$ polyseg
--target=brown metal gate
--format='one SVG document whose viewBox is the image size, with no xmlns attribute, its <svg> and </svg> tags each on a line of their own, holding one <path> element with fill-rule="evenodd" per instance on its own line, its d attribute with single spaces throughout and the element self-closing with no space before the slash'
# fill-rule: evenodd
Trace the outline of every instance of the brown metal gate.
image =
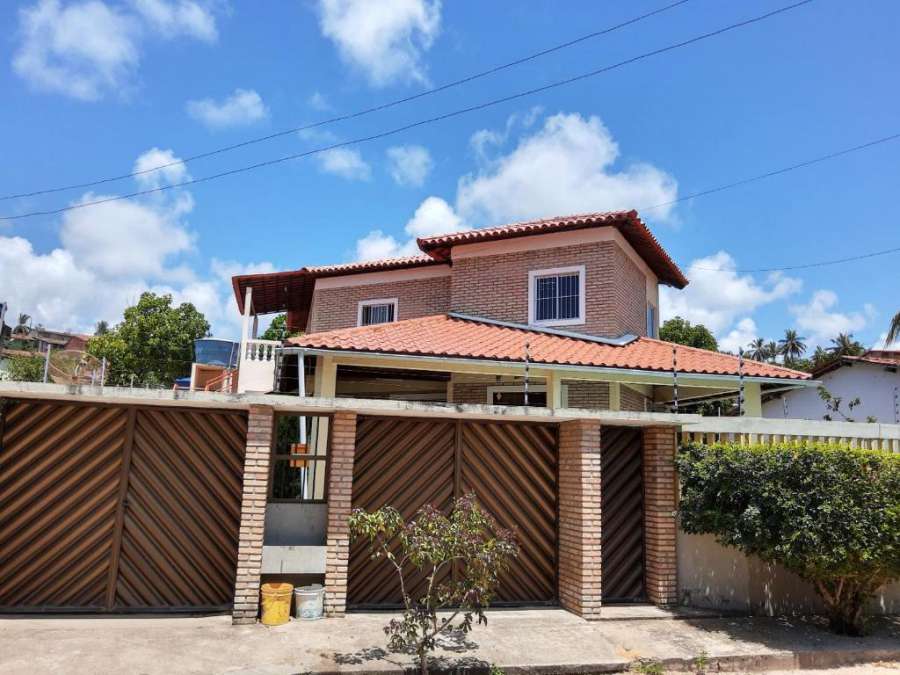
<svg viewBox="0 0 900 675">
<path fill-rule="evenodd" d="M 644 599 L 643 479 L 642 474 L 642 435 L 640 429 L 608 426 L 601 430 L 601 496 L 602 518 L 601 530 L 602 602 L 630 602 Z"/>
<path fill-rule="evenodd" d="M 225 609 L 232 603 L 239 524 L 243 457 L 247 426 L 246 415 L 240 412 L 65 404 L 52 402 L 6 401 L 0 420 L 0 582 L 0 610 L 91 610 L 100 611 Z"/>
<path fill-rule="evenodd" d="M 429 503 L 447 511 L 455 497 L 473 491 L 484 508 L 492 514 L 501 526 L 515 530 L 521 550 L 498 590 L 500 603 L 527 604 L 554 602 L 557 596 L 557 433 L 554 425 L 537 424 L 360 417 L 358 421 L 353 484 L 353 507 L 370 510 L 391 504 L 406 518 L 411 518 L 419 508 Z M 396 606 L 402 600 L 395 572 L 388 561 L 371 561 L 366 545 L 359 541 L 351 547 L 348 584 L 348 604 L 352 607 Z M 422 578 L 412 578 L 412 593 L 421 592 Z"/>
</svg>

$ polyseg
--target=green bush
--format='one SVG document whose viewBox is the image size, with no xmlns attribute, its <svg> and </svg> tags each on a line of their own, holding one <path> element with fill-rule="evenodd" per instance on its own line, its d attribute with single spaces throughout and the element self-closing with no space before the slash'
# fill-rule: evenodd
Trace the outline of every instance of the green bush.
<svg viewBox="0 0 900 675">
<path fill-rule="evenodd" d="M 827 608 L 831 627 L 836 632 L 857 635 L 862 632 L 865 605 L 879 587 L 900 577 L 900 455 L 891 452 L 853 449 L 843 446 L 812 443 L 753 446 L 689 444 L 683 447 L 676 460 L 682 483 L 680 511 L 681 529 L 692 534 L 712 534 L 723 544 L 783 566 L 811 583 Z"/>
<path fill-rule="evenodd" d="M 43 375 L 45 356 L 35 355 L 33 356 L 14 356 L 9 359 L 8 366 L 8 376 L 10 380 L 24 382 L 41 382 L 43 379 Z"/>
</svg>

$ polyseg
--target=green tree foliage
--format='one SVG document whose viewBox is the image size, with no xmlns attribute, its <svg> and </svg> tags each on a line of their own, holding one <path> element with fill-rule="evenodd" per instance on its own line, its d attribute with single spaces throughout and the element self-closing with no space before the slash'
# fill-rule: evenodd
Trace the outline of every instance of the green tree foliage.
<svg viewBox="0 0 900 675">
<path fill-rule="evenodd" d="M 771 446 L 704 445 L 693 444 L 683 447 L 676 461 L 682 484 L 680 515 L 682 530 L 692 534 L 714 534 L 719 542 L 783 566 L 812 584 L 826 606 L 833 631 L 857 636 L 862 632 L 865 606 L 878 588 L 900 577 L 900 455 L 885 451 L 860 450 L 838 445 L 788 443 Z"/>
<path fill-rule="evenodd" d="M 692 325 L 689 321 L 677 316 L 664 322 L 660 329 L 660 339 L 666 341 L 713 351 L 718 351 L 718 344 L 712 333 L 702 324 Z"/>
<path fill-rule="evenodd" d="M 8 365 L 8 376 L 10 380 L 24 382 L 39 382 L 43 381 L 43 374 L 45 357 L 40 355 L 28 356 L 21 355 L 10 357 Z"/>
<path fill-rule="evenodd" d="M 799 336 L 796 330 L 792 329 L 787 329 L 782 339 L 778 343 L 778 351 L 784 358 L 784 364 L 790 367 L 792 363 L 800 359 L 806 350 L 805 337 Z"/>
<path fill-rule="evenodd" d="M 286 314 L 280 314 L 275 316 L 266 330 L 261 334 L 260 339 L 267 340 L 275 340 L 280 341 L 302 334 L 298 331 L 288 331 L 286 322 L 287 318 Z"/>
<path fill-rule="evenodd" d="M 188 375 L 193 355 L 193 341 L 209 335 L 209 325 L 204 316 L 189 302 L 173 308 L 171 296 L 144 292 L 136 305 L 126 308 L 122 322 L 104 334 L 91 337 L 86 350 L 98 359 L 107 359 L 106 384 L 127 386 L 132 381 L 143 386 L 171 386 L 176 378 Z"/>
<path fill-rule="evenodd" d="M 518 553 L 513 533 L 498 527 L 491 517 L 480 509 L 473 494 L 457 499 L 449 518 L 430 505 L 421 508 L 408 524 L 395 508 L 388 506 L 371 513 L 355 509 L 349 520 L 351 535 L 368 541 L 372 558 L 388 560 L 398 575 L 405 606 L 401 619 L 392 619 L 385 628 L 390 648 L 396 651 L 412 650 L 417 655 L 420 674 L 428 673 L 427 657 L 436 645 L 436 636 L 449 631 L 470 632 L 474 623 L 487 624 L 485 610 L 493 599 L 501 576 Z M 415 576 L 426 580 L 422 597 L 414 598 L 409 583 Z M 457 572 L 455 581 L 447 572 L 455 568 Z M 449 614 L 437 615 L 442 609 L 450 609 Z"/>
<path fill-rule="evenodd" d="M 857 356 L 864 353 L 865 349 L 859 341 L 853 339 L 853 334 L 840 333 L 837 337 L 831 339 L 832 346 L 827 349 L 833 357 L 850 356 Z"/>
<path fill-rule="evenodd" d="M 885 340 L 885 347 L 889 346 L 896 341 L 900 340 L 900 312 L 897 312 L 893 317 L 889 326 Z"/>
</svg>

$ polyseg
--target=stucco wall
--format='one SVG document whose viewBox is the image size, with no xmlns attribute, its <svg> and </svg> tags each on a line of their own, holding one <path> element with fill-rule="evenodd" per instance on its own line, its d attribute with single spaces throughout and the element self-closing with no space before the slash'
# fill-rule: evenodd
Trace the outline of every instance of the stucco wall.
<svg viewBox="0 0 900 675">
<path fill-rule="evenodd" d="M 894 388 L 900 388 L 900 373 L 887 371 L 884 367 L 871 364 L 858 363 L 852 366 L 843 366 L 820 377 L 823 384 L 832 394 L 843 398 L 842 410 L 846 408 L 846 402 L 859 396 L 861 403 L 850 414 L 856 421 L 865 421 L 867 417 L 872 416 L 882 423 L 900 423 L 894 401 Z M 784 393 L 787 403 L 787 418 L 822 420 L 827 411 L 815 388 L 808 388 Z M 782 398 L 778 398 L 763 403 L 763 417 L 782 419 L 785 417 Z"/>
<path fill-rule="evenodd" d="M 792 573 L 777 565 L 770 565 L 755 557 L 747 557 L 735 549 L 720 546 L 711 535 L 690 535 L 678 531 L 678 571 L 679 603 L 689 606 L 739 611 L 769 616 L 809 613 L 822 610 L 822 605 L 811 586 Z M 869 607 L 870 612 L 880 614 L 900 613 L 900 583 L 895 583 L 882 589 Z"/>
</svg>

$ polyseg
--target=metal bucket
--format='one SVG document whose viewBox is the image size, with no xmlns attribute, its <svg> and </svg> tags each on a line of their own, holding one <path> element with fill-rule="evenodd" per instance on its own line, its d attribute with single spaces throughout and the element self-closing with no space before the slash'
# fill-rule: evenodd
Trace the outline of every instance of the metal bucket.
<svg viewBox="0 0 900 675">
<path fill-rule="evenodd" d="M 313 620 L 323 618 L 324 602 L 324 589 L 322 585 L 318 584 L 312 584 L 310 585 L 297 587 L 294 591 L 295 603 L 295 617 L 299 619 L 308 620 Z"/>
</svg>

